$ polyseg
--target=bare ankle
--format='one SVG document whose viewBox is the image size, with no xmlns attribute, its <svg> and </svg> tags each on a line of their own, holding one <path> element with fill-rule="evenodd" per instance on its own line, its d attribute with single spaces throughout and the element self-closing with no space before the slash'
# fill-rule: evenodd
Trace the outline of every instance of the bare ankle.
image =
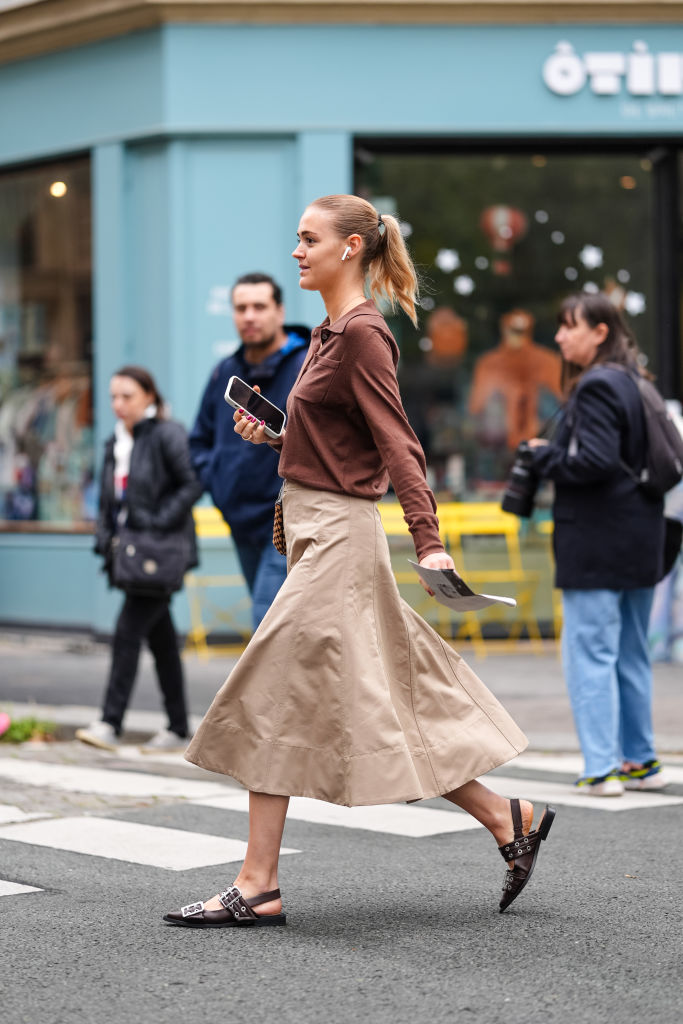
<svg viewBox="0 0 683 1024">
<path fill-rule="evenodd" d="M 270 873 L 256 872 L 248 871 L 243 868 L 233 883 L 247 896 L 259 895 L 263 893 L 272 891 L 278 888 L 278 882 L 277 875 Z"/>
</svg>

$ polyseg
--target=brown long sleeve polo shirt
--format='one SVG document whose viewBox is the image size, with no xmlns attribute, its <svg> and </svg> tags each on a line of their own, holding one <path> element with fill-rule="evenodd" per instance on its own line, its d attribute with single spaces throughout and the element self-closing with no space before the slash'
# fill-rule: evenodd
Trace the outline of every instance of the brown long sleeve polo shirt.
<svg viewBox="0 0 683 1024">
<path fill-rule="evenodd" d="M 366 301 L 330 325 L 329 318 L 313 330 L 310 351 L 287 402 L 288 417 L 285 438 L 272 446 L 280 448 L 279 475 L 307 487 L 376 500 L 384 495 L 391 480 L 413 538 L 418 559 L 444 549 L 439 534 L 435 499 L 425 480 L 425 456 L 403 410 L 395 373 L 400 351 L 385 321 L 371 301 Z"/>
</svg>

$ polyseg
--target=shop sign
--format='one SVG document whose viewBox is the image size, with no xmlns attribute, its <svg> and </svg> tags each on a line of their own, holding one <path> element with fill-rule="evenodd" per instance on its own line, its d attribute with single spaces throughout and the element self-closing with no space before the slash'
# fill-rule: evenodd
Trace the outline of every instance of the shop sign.
<svg viewBox="0 0 683 1024">
<path fill-rule="evenodd" d="M 587 87 L 597 96 L 625 95 L 634 99 L 648 98 L 655 101 L 647 104 L 629 102 L 622 104 L 622 114 L 626 116 L 675 117 L 680 112 L 681 104 L 671 103 L 671 98 L 683 97 L 683 52 L 668 52 L 651 53 L 645 41 L 635 41 L 630 52 L 594 51 L 578 54 L 570 42 L 562 41 L 556 45 L 555 52 L 544 62 L 542 74 L 545 84 L 555 94 L 568 97 L 578 94 Z"/>
<path fill-rule="evenodd" d="M 618 52 L 589 52 L 581 56 L 575 52 L 571 43 L 561 42 L 557 44 L 555 53 L 545 61 L 542 78 L 549 89 L 559 95 L 570 96 L 580 92 L 588 82 L 592 92 L 598 95 L 616 95 L 622 92 L 623 87 L 631 96 L 648 97 L 658 94 L 662 96 L 683 96 L 683 53 L 668 52 L 653 54 L 649 52 L 647 44 L 641 41 L 633 43 L 632 52 L 627 54 Z"/>
</svg>

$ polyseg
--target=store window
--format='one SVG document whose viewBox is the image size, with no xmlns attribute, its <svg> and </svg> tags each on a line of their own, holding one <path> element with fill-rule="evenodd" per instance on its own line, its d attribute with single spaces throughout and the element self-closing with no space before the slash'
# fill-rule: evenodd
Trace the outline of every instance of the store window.
<svg viewBox="0 0 683 1024">
<path fill-rule="evenodd" d="M 575 290 L 605 290 L 625 313 L 652 367 L 656 371 L 653 332 L 653 169 L 646 156 L 618 153 L 599 155 L 552 152 L 465 154 L 454 152 L 389 152 L 359 143 L 356 155 L 356 189 L 384 212 L 397 213 L 423 279 L 419 329 L 415 332 L 405 317 L 391 318 L 401 348 L 400 381 L 407 413 L 425 449 L 431 483 L 441 500 L 498 499 L 519 440 L 536 435 L 561 402 L 560 361 L 554 341 L 557 309 L 562 297 Z"/>
<path fill-rule="evenodd" d="M 0 522 L 5 529 L 77 528 L 95 516 L 93 476 L 91 313 L 91 212 L 89 159 L 84 158 L 0 173 Z"/>
</svg>

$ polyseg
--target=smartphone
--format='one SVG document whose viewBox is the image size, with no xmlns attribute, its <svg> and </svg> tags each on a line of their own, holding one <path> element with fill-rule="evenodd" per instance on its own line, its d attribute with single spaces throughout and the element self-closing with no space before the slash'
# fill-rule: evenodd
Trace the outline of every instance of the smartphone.
<svg viewBox="0 0 683 1024">
<path fill-rule="evenodd" d="M 265 432 L 268 437 L 275 439 L 281 436 L 286 422 L 286 416 L 284 412 L 253 389 L 237 376 L 231 376 L 224 395 L 225 401 L 237 409 L 243 409 L 259 421 L 263 420 L 265 425 Z"/>
</svg>

